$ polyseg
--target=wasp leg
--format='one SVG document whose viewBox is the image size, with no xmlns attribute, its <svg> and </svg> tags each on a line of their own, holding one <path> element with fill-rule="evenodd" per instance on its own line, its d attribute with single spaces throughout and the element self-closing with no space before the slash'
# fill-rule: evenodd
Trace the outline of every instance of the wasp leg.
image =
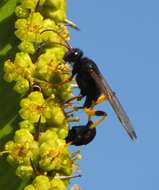
<svg viewBox="0 0 159 190">
<path fill-rule="evenodd" d="M 75 96 L 64 102 L 64 104 L 68 104 L 70 102 L 74 100 L 78 100 L 78 101 L 82 99 L 84 97 L 81 95 L 77 95 L 79 96 Z"/>
<path fill-rule="evenodd" d="M 58 86 L 61 86 L 72 81 L 74 76 L 70 76 L 69 78 L 60 83 L 58 83 Z"/>
<path fill-rule="evenodd" d="M 78 117 L 74 117 L 73 114 L 75 112 L 79 110 L 77 109 L 83 109 L 83 107 L 71 107 L 74 109 L 70 111 L 65 113 L 65 118 L 66 116 L 65 120 L 68 122 L 79 122 L 80 120 L 80 118 Z"/>
<path fill-rule="evenodd" d="M 107 99 L 107 96 L 105 95 L 101 95 L 97 100 L 97 101 L 92 104 L 96 105 L 102 103 Z"/>
<path fill-rule="evenodd" d="M 75 112 L 79 110 L 80 109 L 84 109 L 84 107 L 83 106 L 75 107 L 72 106 L 71 108 L 74 109 L 70 111 L 65 114 L 70 114 Z"/>
<path fill-rule="evenodd" d="M 85 108 L 82 106 L 80 107 L 76 107 L 72 105 L 71 101 L 72 101 L 77 99 L 78 101 L 82 99 L 84 97 L 80 95 L 79 96 L 75 96 L 71 98 L 63 103 L 65 106 L 63 107 L 68 108 L 74 109 L 70 111 L 66 113 L 69 114 L 74 112 L 79 110 L 77 109 L 81 109 Z"/>
<path fill-rule="evenodd" d="M 74 78 L 69 77 L 71 78 L 69 78 L 66 80 L 62 82 L 56 84 L 52 84 L 52 83 L 45 80 L 37 79 L 34 78 L 34 81 L 38 84 L 45 84 L 46 87 L 54 88 L 58 88 L 65 84 L 69 82 L 72 82 L 70 81 Z"/>
<path fill-rule="evenodd" d="M 80 107 L 72 107 L 74 106 L 71 107 L 73 110 L 66 112 L 65 111 L 66 116 L 74 115 L 72 114 L 80 109 L 83 109 Z"/>
<path fill-rule="evenodd" d="M 102 122 L 103 122 L 103 120 L 107 118 L 107 114 L 105 112 L 101 111 L 96 111 L 96 116 L 103 116 L 91 125 L 88 127 L 92 128 L 96 127 L 98 125 Z"/>
<path fill-rule="evenodd" d="M 98 125 L 105 119 L 106 119 L 107 115 L 104 111 L 99 111 L 101 110 L 96 111 L 95 109 L 91 108 L 84 108 L 84 110 L 88 116 L 88 121 L 91 121 L 91 117 L 94 116 L 100 116 L 102 117 L 95 122 L 90 125 L 89 128 L 94 128 Z"/>
</svg>

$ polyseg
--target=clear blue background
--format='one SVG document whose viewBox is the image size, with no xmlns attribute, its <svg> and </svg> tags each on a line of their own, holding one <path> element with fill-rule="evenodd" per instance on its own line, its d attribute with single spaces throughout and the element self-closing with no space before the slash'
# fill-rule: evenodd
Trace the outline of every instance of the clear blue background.
<svg viewBox="0 0 159 190">
<path fill-rule="evenodd" d="M 125 0 L 88 0 L 84 1 L 80 0 L 68 0 L 68 17 L 73 20 L 81 29 L 80 33 L 71 29 L 71 42 L 72 46 L 81 48 L 85 53 L 97 63 L 100 69 L 109 82 L 114 91 L 115 91 L 131 119 L 138 136 L 138 139 L 134 142 L 131 141 L 116 118 L 108 103 L 104 103 L 99 107 L 108 113 L 110 117 L 97 127 L 98 132 L 97 136 L 91 144 L 80 148 L 84 159 L 80 161 L 83 178 L 77 180 L 73 180 L 73 183 L 77 183 L 85 190 L 96 190 L 100 189 L 109 190 L 155 190 L 159 189 L 159 100 L 159 9 L 159 0 L 135 0 L 131 1 Z M 86 118 L 81 122 L 86 124 Z"/>
</svg>

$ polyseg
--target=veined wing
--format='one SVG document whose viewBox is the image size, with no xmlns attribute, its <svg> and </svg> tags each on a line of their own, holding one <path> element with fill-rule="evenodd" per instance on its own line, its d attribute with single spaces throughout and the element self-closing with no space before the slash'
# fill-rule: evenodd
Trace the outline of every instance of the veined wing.
<svg viewBox="0 0 159 190">
<path fill-rule="evenodd" d="M 125 111 L 120 102 L 111 88 L 104 77 L 103 77 L 101 73 L 100 74 L 95 72 L 94 70 L 91 70 L 90 73 L 93 78 L 94 78 L 96 83 L 104 94 L 107 96 L 109 102 L 117 116 L 122 125 L 125 129 L 132 140 L 136 139 L 137 137 L 137 136 L 134 129 L 133 128 L 130 120 L 128 116 Z"/>
</svg>

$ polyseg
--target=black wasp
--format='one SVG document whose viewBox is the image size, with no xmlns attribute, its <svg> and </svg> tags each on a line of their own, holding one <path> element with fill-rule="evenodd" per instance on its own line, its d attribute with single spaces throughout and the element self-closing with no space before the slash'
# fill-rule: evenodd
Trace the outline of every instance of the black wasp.
<svg viewBox="0 0 159 190">
<path fill-rule="evenodd" d="M 106 100 L 108 100 L 120 122 L 132 140 L 137 138 L 135 131 L 133 128 L 129 118 L 126 113 L 118 99 L 115 93 L 114 93 L 109 85 L 102 75 L 100 71 L 94 61 L 84 56 L 82 50 L 76 48 L 72 48 L 64 39 L 64 44 L 59 44 L 64 46 L 69 50 L 65 54 L 63 60 L 72 65 L 72 74 L 69 80 L 65 81 L 66 82 L 71 81 L 75 77 L 77 83 L 80 90 L 80 96 L 74 97 L 67 101 L 68 102 L 74 99 L 81 99 L 85 97 L 85 101 L 82 107 L 88 114 L 89 118 L 87 125 L 83 125 L 72 127 L 69 132 L 69 134 L 66 140 L 71 142 L 75 145 L 79 145 L 88 144 L 95 136 L 96 132 L 94 128 L 108 115 L 102 111 L 97 111 L 93 109 L 94 106 Z M 103 116 L 99 120 L 94 123 L 90 120 L 92 115 L 99 116 Z M 52 31 L 56 33 L 63 39 L 62 35 L 51 29 L 45 31 Z"/>
<path fill-rule="evenodd" d="M 71 48 L 65 55 L 63 60 L 69 63 L 72 63 L 72 73 L 71 80 L 75 75 L 77 83 L 80 89 L 80 92 L 81 98 L 86 97 L 86 99 L 84 103 L 83 108 L 90 109 L 90 112 L 88 109 L 88 114 L 92 115 L 103 116 L 103 119 L 106 115 L 105 112 L 101 111 L 92 111 L 92 107 L 96 104 L 97 104 L 105 100 L 108 100 L 117 116 L 123 127 L 124 127 L 131 139 L 135 139 L 137 137 L 136 134 L 128 117 L 122 106 L 116 96 L 102 75 L 97 66 L 92 60 L 88 58 L 83 56 L 83 52 L 79 49 L 75 48 Z M 72 128 L 68 137 L 71 142 L 71 137 L 74 143 L 78 144 L 74 139 L 79 139 L 80 143 L 79 144 L 82 145 L 82 144 L 81 140 L 83 136 L 83 144 L 87 144 L 85 135 L 86 136 L 88 136 L 88 142 L 90 142 L 90 138 L 92 140 L 95 136 L 95 130 L 93 130 L 96 125 L 97 124 L 92 124 L 88 123 L 83 130 L 84 126 L 77 126 Z M 97 123 L 101 122 L 98 119 Z"/>
</svg>

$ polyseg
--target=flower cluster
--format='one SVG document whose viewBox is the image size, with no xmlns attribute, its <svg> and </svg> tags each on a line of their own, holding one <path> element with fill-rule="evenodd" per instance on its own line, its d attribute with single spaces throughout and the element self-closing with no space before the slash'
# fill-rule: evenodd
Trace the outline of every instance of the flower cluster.
<svg viewBox="0 0 159 190">
<path fill-rule="evenodd" d="M 54 179 L 50 180 L 47 176 L 41 175 L 39 176 L 37 176 L 34 180 L 32 184 L 27 186 L 26 188 L 25 186 L 25 190 L 66 190 L 66 187 L 65 182 L 61 181 L 63 180 L 58 179 Z"/>
<path fill-rule="evenodd" d="M 69 78 L 69 67 L 64 63 L 63 59 L 66 49 L 64 45 L 65 41 L 69 39 L 69 35 L 66 27 L 64 23 L 66 22 L 66 4 L 65 0 L 21 0 L 17 7 L 15 12 L 18 19 L 15 24 L 15 35 L 20 41 L 18 47 L 20 51 L 16 53 L 14 60 L 8 59 L 4 64 L 4 79 L 13 84 L 13 89 L 21 95 L 20 108 L 19 113 L 21 120 L 19 123 L 19 129 L 15 132 L 14 139 L 9 141 L 5 145 L 5 150 L 4 152 L 8 154 L 7 158 L 8 162 L 16 167 L 16 175 L 23 179 L 27 177 L 33 179 L 32 184 L 28 185 L 24 190 L 55 190 L 66 190 L 70 177 L 63 180 L 59 176 L 70 176 L 73 174 L 75 166 L 76 166 L 75 161 L 80 158 L 79 153 L 70 153 L 68 146 L 65 140 L 68 134 L 69 128 L 68 119 L 64 110 L 64 103 L 71 95 L 71 84 L 67 83 L 62 85 L 59 84 L 61 83 Z"/>
</svg>

